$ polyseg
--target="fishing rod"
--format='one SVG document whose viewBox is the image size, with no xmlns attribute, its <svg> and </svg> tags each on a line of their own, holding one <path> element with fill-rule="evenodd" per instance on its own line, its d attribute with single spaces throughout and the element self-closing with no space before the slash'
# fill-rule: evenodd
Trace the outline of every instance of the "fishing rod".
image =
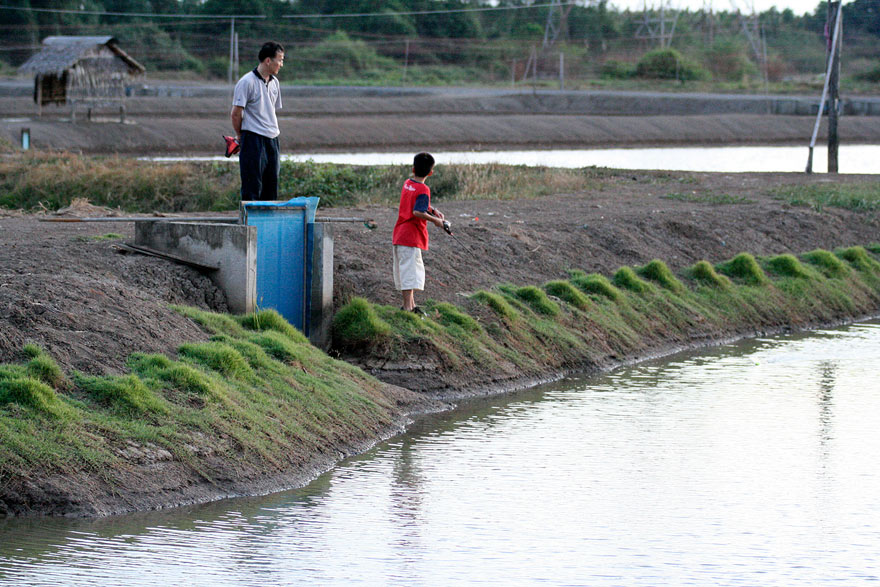
<svg viewBox="0 0 880 587">
<path fill-rule="evenodd" d="M 455 240 L 456 243 L 463 248 L 470 254 L 472 259 L 477 259 L 478 264 L 489 273 L 494 273 L 489 267 L 478 258 L 473 249 L 466 245 L 454 235 L 451 229 L 451 224 L 448 220 L 442 219 L 442 226 L 444 231 Z M 432 216 L 439 219 L 439 217 L 429 213 Z"/>
</svg>

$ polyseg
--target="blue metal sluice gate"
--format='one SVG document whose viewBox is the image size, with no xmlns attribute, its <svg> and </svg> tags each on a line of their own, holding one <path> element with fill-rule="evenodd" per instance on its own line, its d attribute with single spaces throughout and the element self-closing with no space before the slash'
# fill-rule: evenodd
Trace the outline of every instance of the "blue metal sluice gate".
<svg viewBox="0 0 880 587">
<path fill-rule="evenodd" d="M 242 223 L 257 227 L 256 280 L 256 302 L 259 309 L 275 309 L 289 322 L 305 334 L 309 335 L 309 312 L 311 281 L 311 255 L 315 212 L 320 198 L 314 197 L 301 197 L 282 202 L 270 201 L 252 201 L 242 202 Z"/>
</svg>

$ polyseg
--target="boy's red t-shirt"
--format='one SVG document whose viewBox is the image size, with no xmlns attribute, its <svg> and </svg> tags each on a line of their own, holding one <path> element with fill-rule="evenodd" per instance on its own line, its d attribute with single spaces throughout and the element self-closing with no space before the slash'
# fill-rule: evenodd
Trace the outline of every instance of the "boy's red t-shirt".
<svg viewBox="0 0 880 587">
<path fill-rule="evenodd" d="M 413 216 L 413 211 L 427 212 L 430 208 L 430 188 L 425 184 L 409 178 L 402 187 L 398 218 L 393 230 L 392 239 L 393 244 L 414 247 L 427 250 L 429 241 L 427 227 L 427 222 L 423 219 Z"/>
</svg>

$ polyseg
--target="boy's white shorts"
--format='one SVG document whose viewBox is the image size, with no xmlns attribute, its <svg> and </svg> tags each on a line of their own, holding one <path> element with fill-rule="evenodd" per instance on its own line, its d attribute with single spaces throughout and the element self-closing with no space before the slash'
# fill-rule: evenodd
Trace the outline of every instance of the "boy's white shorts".
<svg viewBox="0 0 880 587">
<path fill-rule="evenodd" d="M 425 281 L 425 271 L 420 248 L 400 245 L 393 245 L 393 276 L 395 287 L 399 290 L 423 290 Z"/>
</svg>

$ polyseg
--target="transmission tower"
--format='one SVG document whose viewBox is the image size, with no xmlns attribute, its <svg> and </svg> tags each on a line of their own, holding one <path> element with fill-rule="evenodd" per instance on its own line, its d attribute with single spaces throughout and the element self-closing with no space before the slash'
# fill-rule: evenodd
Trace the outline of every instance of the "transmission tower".
<svg viewBox="0 0 880 587">
<path fill-rule="evenodd" d="M 542 46 L 542 51 L 548 51 L 555 45 L 561 34 L 564 38 L 567 32 L 567 19 L 569 14 L 574 6 L 573 2 L 558 0 L 554 0 L 549 10 L 545 27 L 545 31 Z"/>
<path fill-rule="evenodd" d="M 678 18 L 678 12 L 671 9 L 669 0 L 665 0 L 661 2 L 659 10 L 659 17 L 654 16 L 655 10 L 653 6 L 649 11 L 646 0 L 642 21 L 640 22 L 635 34 L 635 38 L 657 42 L 661 48 L 666 48 L 670 46 L 673 38 Z M 671 12 L 673 16 L 667 16 Z"/>
</svg>

